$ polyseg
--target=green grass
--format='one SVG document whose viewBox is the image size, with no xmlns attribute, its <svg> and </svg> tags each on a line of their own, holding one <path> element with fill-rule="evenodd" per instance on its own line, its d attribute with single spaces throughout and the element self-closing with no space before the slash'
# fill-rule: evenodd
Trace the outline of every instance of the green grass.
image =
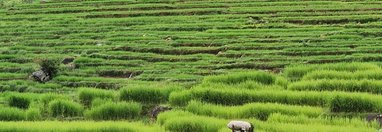
<svg viewBox="0 0 382 132">
<path fill-rule="evenodd" d="M 262 120 L 266 120 L 272 113 L 281 113 L 287 115 L 305 115 L 311 117 L 317 117 L 321 115 L 321 114 L 325 112 L 323 108 L 318 107 L 298 106 L 289 105 L 285 105 L 274 103 L 251 103 L 239 106 L 228 106 L 216 105 L 205 103 L 195 101 L 191 101 L 186 107 L 186 110 L 199 115 L 203 115 L 216 117 L 230 119 L 254 118 Z"/>
<path fill-rule="evenodd" d="M 70 101 L 65 100 L 61 100 L 57 99 L 59 100 L 54 100 L 48 104 L 48 111 L 51 117 L 64 118 L 68 117 L 72 117 L 81 116 L 83 111 L 83 106 L 77 103 Z"/>
<path fill-rule="evenodd" d="M 375 80 L 349 80 L 325 79 L 323 80 L 317 80 L 301 81 L 293 83 L 288 86 L 288 89 L 292 90 L 305 91 L 303 90 L 310 91 L 339 91 L 360 92 L 366 92 L 370 93 L 379 94 L 382 92 L 382 82 Z"/>
<path fill-rule="evenodd" d="M 105 99 L 113 99 L 114 97 L 115 96 L 113 91 L 103 90 L 91 88 L 81 88 L 80 90 L 79 88 L 78 94 L 79 100 L 86 106 L 90 106 L 90 105 L 94 99 L 98 98 Z"/>
<path fill-rule="evenodd" d="M 380 6 L 381 2 L 373 0 L 357 1 L 291 1 L 211 0 L 207 1 L 155 0 L 26 0 L 0 0 L 0 112 L 2 120 L 27 121 L 25 122 L 0 122 L 0 131 L 180 131 L 229 131 L 226 125 L 230 120 L 242 120 L 249 121 L 256 125 L 255 131 L 285 132 L 294 131 L 376 131 L 375 123 L 368 127 L 359 119 L 368 113 L 377 113 L 382 111 L 381 82 L 382 51 L 381 34 L 382 21 Z M 67 58 L 75 58 L 68 64 L 60 63 L 53 79 L 46 83 L 39 83 L 28 77 L 39 68 L 38 58 L 47 58 L 61 61 Z M 152 109 L 158 105 L 171 106 L 174 110 L 159 115 L 158 122 L 148 118 Z M 94 120 L 124 120 L 122 121 L 94 122 Z M 59 122 L 50 120 L 70 120 L 74 122 Z M 130 123 L 126 120 L 138 121 Z"/>
<path fill-rule="evenodd" d="M 180 89 L 179 87 L 175 86 L 166 86 L 166 85 L 162 87 L 143 86 L 131 87 L 124 88 L 120 90 L 119 99 L 125 101 L 133 101 L 140 102 L 148 104 L 152 103 L 154 104 L 163 103 L 167 102 L 169 94 L 174 91 L 179 91 Z"/>
<path fill-rule="evenodd" d="M 90 110 L 85 113 L 86 117 L 90 119 L 97 120 L 124 120 L 138 118 L 142 111 L 142 107 L 141 104 L 133 102 L 121 102 L 117 103 L 108 103 L 102 104 L 98 106 L 94 107 Z"/>
<path fill-rule="evenodd" d="M 16 121 L 25 120 L 25 112 L 22 110 L 16 108 L 12 108 L 2 107 L 0 110 L 0 120 L 3 121 Z"/>
<path fill-rule="evenodd" d="M 84 131 L 88 132 L 93 131 L 102 131 L 106 132 L 107 131 L 127 132 L 146 131 L 144 132 L 157 131 L 162 131 L 164 130 L 160 127 L 156 125 L 147 125 L 141 122 L 136 122 L 114 121 L 104 121 L 100 122 L 88 121 L 63 121 L 65 122 L 59 121 L 39 121 L 35 122 L 30 121 L 26 122 L 0 122 L 1 127 L 0 130 L 3 131 L 14 131 L 18 132 L 27 131 L 78 131 L 76 132 Z"/>
<path fill-rule="evenodd" d="M 29 106 L 31 101 L 32 100 L 27 97 L 18 95 L 12 95 L 14 96 L 10 96 L 8 99 L 8 102 L 9 106 L 18 108 L 22 109 L 26 109 L 30 107 Z"/>
</svg>

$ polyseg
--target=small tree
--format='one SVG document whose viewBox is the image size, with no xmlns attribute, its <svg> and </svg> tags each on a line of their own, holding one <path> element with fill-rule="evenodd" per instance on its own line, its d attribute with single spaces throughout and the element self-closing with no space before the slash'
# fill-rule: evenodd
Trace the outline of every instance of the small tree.
<svg viewBox="0 0 382 132">
<path fill-rule="evenodd" d="M 57 74 L 60 62 L 58 59 L 51 59 L 43 58 L 45 59 L 41 59 L 37 61 L 40 66 L 40 69 L 44 72 L 49 76 L 52 78 Z"/>
</svg>

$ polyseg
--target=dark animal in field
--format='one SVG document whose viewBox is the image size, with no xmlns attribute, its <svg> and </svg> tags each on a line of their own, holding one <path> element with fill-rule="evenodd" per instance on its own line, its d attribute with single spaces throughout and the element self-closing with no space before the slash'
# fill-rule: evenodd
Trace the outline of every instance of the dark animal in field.
<svg viewBox="0 0 382 132">
<path fill-rule="evenodd" d="M 68 64 L 74 61 L 75 58 L 64 58 L 62 61 L 63 64 Z"/>
<path fill-rule="evenodd" d="M 382 114 L 376 113 L 371 113 L 373 114 L 368 114 L 366 117 L 366 121 L 370 123 L 371 122 L 375 120 L 380 124 L 380 129 L 382 126 Z"/>
<path fill-rule="evenodd" d="M 159 113 L 173 109 L 171 107 L 163 106 L 157 106 L 151 110 L 150 114 L 150 118 L 154 120 L 156 120 L 158 115 L 159 115 Z"/>
<path fill-rule="evenodd" d="M 42 70 L 37 71 L 33 72 L 31 76 L 37 81 L 42 82 L 40 83 L 44 83 L 50 80 L 51 79 L 49 75 L 45 72 Z"/>
<path fill-rule="evenodd" d="M 232 130 L 232 132 L 254 132 L 254 128 L 253 124 L 249 123 L 250 122 L 240 121 L 232 121 L 228 123 L 227 126 L 228 128 Z"/>
</svg>

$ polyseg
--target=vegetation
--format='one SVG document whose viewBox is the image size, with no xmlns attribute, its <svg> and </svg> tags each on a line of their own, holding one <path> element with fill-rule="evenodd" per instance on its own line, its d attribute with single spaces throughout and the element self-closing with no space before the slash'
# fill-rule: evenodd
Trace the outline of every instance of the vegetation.
<svg viewBox="0 0 382 132">
<path fill-rule="evenodd" d="M 53 100 L 53 101 L 49 103 L 48 108 L 50 116 L 55 117 L 65 118 L 68 117 L 74 117 L 82 115 L 83 109 L 81 105 L 77 103 L 65 100 Z"/>
<path fill-rule="evenodd" d="M 19 109 L 15 108 L 1 108 L 0 111 L 0 120 L 5 121 L 17 121 L 24 120 L 25 118 L 25 112 Z"/>
<path fill-rule="evenodd" d="M 89 117 L 88 118 L 95 120 L 110 120 L 133 119 L 139 117 L 140 114 L 142 110 L 142 106 L 138 103 L 130 102 L 122 102 L 118 103 L 106 103 L 93 108 L 85 114 Z"/>
<path fill-rule="evenodd" d="M 371 0 L 338 0 L 302 1 L 280 0 L 274 1 L 238 0 L 159 0 L 0 0 L 0 131 L 149 131 L 184 131 L 228 132 L 227 123 L 232 120 L 241 120 L 250 122 L 255 125 L 255 131 L 276 132 L 297 132 L 314 131 L 346 132 L 379 131 L 379 122 L 368 122 L 364 120 L 369 113 L 382 113 L 382 47 L 381 38 L 382 18 L 381 1 Z M 158 112 L 161 106 L 172 107 L 170 111 Z"/>
<path fill-rule="evenodd" d="M 14 107 L 20 108 L 21 109 L 25 109 L 29 108 L 29 107 L 31 100 L 28 98 L 23 96 L 17 95 L 13 95 L 9 97 L 8 102 L 9 102 L 9 106 Z"/>
</svg>

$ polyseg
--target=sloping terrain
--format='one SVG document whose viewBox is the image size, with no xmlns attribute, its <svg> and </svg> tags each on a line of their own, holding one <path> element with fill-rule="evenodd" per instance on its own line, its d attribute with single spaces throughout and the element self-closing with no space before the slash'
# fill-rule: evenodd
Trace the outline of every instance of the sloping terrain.
<svg viewBox="0 0 382 132">
<path fill-rule="evenodd" d="M 37 130 L 44 131 L 52 131 L 58 129 L 53 127 L 63 120 L 68 122 L 59 129 L 69 131 L 227 131 L 226 124 L 232 119 L 240 119 L 252 122 L 261 131 L 345 131 L 374 131 L 378 128 L 376 123 L 370 125 L 363 119 L 367 114 L 382 112 L 382 95 L 381 71 L 382 49 L 382 2 L 375 0 L 353 1 L 322 1 L 250 0 L 68 0 L 42 0 L 24 4 L 0 5 L 0 92 L 0 124 L 0 130 L 13 131 Z M 29 76 L 40 68 L 37 62 L 43 59 L 59 60 L 58 73 L 53 79 L 45 83 L 36 82 Z M 171 111 L 159 115 L 156 121 L 149 119 L 150 110 L 159 104 L 174 107 Z M 40 122 L 25 122 L 24 126 L 17 126 L 20 120 L 38 121 Z M 46 124 L 45 128 L 33 127 L 41 124 Z M 98 120 L 108 120 L 97 125 Z M 89 126 L 83 124 L 94 124 Z"/>
</svg>

